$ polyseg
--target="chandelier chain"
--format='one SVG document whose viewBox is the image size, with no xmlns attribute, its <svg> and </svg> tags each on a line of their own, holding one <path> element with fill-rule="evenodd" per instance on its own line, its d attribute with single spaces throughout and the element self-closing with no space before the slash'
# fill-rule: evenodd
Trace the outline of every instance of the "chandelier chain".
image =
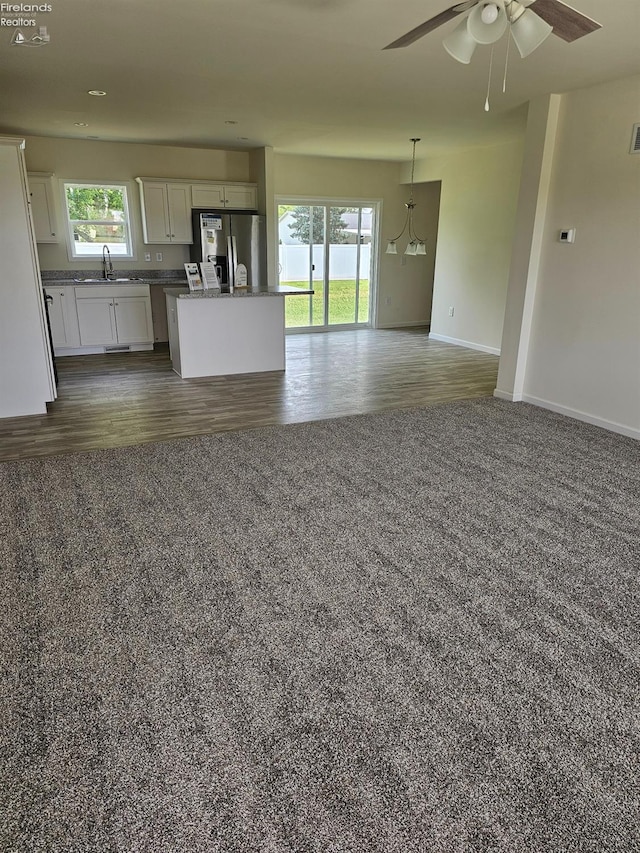
<svg viewBox="0 0 640 853">
<path fill-rule="evenodd" d="M 422 139 L 418 138 L 413 138 L 409 141 L 413 143 L 411 172 L 409 201 L 405 204 L 407 212 L 401 232 L 388 243 L 395 244 L 408 229 L 408 236 L 410 245 L 424 247 L 426 240 L 418 236 L 415 230 L 413 222 L 413 212 L 416 205 L 414 201 L 415 152 L 416 144 Z M 425 253 L 422 250 L 421 254 Z"/>
</svg>

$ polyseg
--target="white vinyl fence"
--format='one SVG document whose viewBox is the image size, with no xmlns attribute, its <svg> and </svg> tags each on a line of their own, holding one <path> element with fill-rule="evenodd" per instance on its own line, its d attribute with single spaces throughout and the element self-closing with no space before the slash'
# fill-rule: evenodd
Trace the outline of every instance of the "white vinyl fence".
<svg viewBox="0 0 640 853">
<path fill-rule="evenodd" d="M 280 282 L 301 281 L 305 282 L 309 280 L 309 246 L 301 245 L 288 245 L 280 244 L 279 248 Z M 330 249 L 330 278 L 336 280 L 355 280 L 357 268 L 357 254 L 358 246 L 354 244 L 331 244 Z M 324 280 L 324 247 L 321 243 L 313 246 L 313 261 L 314 269 L 311 276 L 314 281 Z M 370 276 L 371 250 L 371 244 L 361 244 L 360 249 L 360 269 L 359 276 L 360 280 L 369 280 Z"/>
</svg>

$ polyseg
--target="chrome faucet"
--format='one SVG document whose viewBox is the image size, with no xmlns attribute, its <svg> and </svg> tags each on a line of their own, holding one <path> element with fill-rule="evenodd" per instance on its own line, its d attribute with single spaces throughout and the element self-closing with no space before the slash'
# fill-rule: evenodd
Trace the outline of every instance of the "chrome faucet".
<svg viewBox="0 0 640 853">
<path fill-rule="evenodd" d="M 105 243 L 102 250 L 102 260 L 103 278 L 108 281 L 113 275 L 114 271 L 109 248 Z"/>
</svg>

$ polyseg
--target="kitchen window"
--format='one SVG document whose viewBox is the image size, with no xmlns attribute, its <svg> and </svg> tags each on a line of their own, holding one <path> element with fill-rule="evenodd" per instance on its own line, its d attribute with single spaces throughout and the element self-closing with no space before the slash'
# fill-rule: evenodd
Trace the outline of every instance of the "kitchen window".
<svg viewBox="0 0 640 853">
<path fill-rule="evenodd" d="M 102 257 L 104 245 L 108 246 L 110 253 L 114 256 L 122 258 L 134 258 L 130 221 L 127 184 L 92 182 L 64 182 L 64 208 L 66 212 L 70 250 L 70 257 L 74 259 Z"/>
</svg>

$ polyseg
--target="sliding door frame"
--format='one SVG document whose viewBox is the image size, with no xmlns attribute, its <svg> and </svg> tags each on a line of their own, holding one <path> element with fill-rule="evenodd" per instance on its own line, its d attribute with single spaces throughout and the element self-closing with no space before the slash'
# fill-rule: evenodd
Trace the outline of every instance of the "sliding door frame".
<svg viewBox="0 0 640 853">
<path fill-rule="evenodd" d="M 326 209 L 332 207 L 360 207 L 358 220 L 361 224 L 363 206 L 373 210 L 373 224 L 371 238 L 371 261 L 369 289 L 369 319 L 367 324 L 357 323 L 287 328 L 285 334 L 291 334 L 367 328 L 377 328 L 378 304 L 378 288 L 380 248 L 380 234 L 382 215 L 382 199 L 332 197 L 286 195 L 280 194 L 274 196 L 274 220 L 276 224 L 276 264 L 278 265 L 279 251 L 278 247 L 279 235 L 279 206 L 285 204 L 313 207 L 320 206 Z M 328 314 L 327 307 L 330 288 L 326 285 L 329 280 L 330 244 L 324 240 L 324 262 L 325 276 L 323 298 L 325 318 Z M 359 269 L 360 253 L 360 245 L 357 243 L 357 269 Z M 279 283 L 279 271 L 276 267 L 276 279 Z M 356 300 L 356 318 L 358 308 Z M 293 296 L 289 298 L 303 298 Z"/>
</svg>

